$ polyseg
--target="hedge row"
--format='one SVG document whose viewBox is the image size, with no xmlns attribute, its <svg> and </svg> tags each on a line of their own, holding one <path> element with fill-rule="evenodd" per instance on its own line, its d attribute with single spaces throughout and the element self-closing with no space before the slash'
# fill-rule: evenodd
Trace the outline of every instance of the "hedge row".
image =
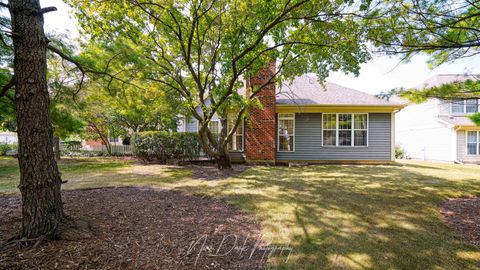
<svg viewBox="0 0 480 270">
<path fill-rule="evenodd" d="M 147 132 L 141 132 L 135 137 L 134 144 L 135 144 L 134 151 L 135 155 L 145 161 L 154 161 L 164 163 L 175 161 L 195 160 L 199 158 L 201 150 L 202 149 L 198 133 L 180 132 L 170 132 L 151 131 Z"/>
</svg>

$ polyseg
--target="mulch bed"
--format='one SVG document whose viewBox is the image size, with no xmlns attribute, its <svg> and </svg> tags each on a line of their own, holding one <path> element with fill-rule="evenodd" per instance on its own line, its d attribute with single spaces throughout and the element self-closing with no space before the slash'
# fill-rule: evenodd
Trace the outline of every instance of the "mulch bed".
<svg viewBox="0 0 480 270">
<path fill-rule="evenodd" d="M 239 174 L 247 170 L 250 167 L 242 164 L 232 164 L 232 170 L 219 170 L 216 165 L 208 164 L 209 165 L 203 164 L 205 165 L 190 165 L 193 171 L 193 179 L 212 180 L 221 180 L 226 179 L 230 177 L 234 177 Z"/>
<path fill-rule="evenodd" d="M 16 234 L 21 226 L 20 196 L 0 196 L 0 265 L 0 269 L 263 269 L 266 258 L 259 225 L 252 218 L 241 211 L 218 200 L 170 191 L 153 189 L 128 187 L 130 188 L 111 188 L 65 191 L 64 196 L 66 213 L 73 218 L 78 226 L 64 232 L 60 240 L 43 242 L 35 248 L 1 247 L 6 240 Z"/>
<path fill-rule="evenodd" d="M 443 204 L 441 208 L 440 207 L 440 212 L 446 221 L 447 224 L 456 231 L 461 238 L 475 245 L 480 247 L 480 198 L 459 198 L 457 199 L 452 199 Z"/>
</svg>

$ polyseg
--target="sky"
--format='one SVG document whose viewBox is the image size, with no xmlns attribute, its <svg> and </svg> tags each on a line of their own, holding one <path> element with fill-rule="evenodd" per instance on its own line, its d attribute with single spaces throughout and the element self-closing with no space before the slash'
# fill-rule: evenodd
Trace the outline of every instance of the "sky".
<svg viewBox="0 0 480 270">
<path fill-rule="evenodd" d="M 471 73 L 480 74 L 480 55 L 455 61 L 454 63 L 445 64 L 432 70 L 428 66 L 426 62 L 429 58 L 424 55 L 419 55 L 412 58 L 409 63 L 399 63 L 399 57 L 375 56 L 367 63 L 361 65 L 360 75 L 356 77 L 352 75 L 348 75 L 338 72 L 331 74 L 327 80 L 328 81 L 372 94 L 375 94 L 395 88 L 403 87 L 406 88 L 415 87 L 432 76 L 438 74 L 458 74 Z M 41 0 L 42 7 L 53 6 L 57 7 L 58 11 L 45 14 L 45 27 L 47 32 L 68 33 L 72 39 L 79 36 L 76 22 L 71 16 L 69 7 L 60 0 Z"/>
</svg>

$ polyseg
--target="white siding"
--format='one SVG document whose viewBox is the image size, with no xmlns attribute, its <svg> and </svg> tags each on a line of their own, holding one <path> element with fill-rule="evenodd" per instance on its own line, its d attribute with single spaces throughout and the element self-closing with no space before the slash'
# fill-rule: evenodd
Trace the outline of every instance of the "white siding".
<svg viewBox="0 0 480 270">
<path fill-rule="evenodd" d="M 415 128 L 423 128 L 427 126 L 439 127 L 439 123 L 436 119 L 440 112 L 439 107 L 440 103 L 437 99 L 432 99 L 424 103 L 418 104 L 411 104 L 406 107 L 396 114 L 396 127 L 397 131 L 400 131 Z"/>
<path fill-rule="evenodd" d="M 452 162 L 455 161 L 455 146 L 454 142 L 455 138 L 455 133 L 452 128 L 444 127 L 432 127 L 421 129 L 421 128 L 399 131 L 396 133 L 397 144 L 405 150 L 408 157 L 416 159 L 429 160 L 448 161 Z"/>
<path fill-rule="evenodd" d="M 179 118 L 177 122 L 177 132 L 186 132 L 186 120 L 184 116 L 179 116 Z"/>
<path fill-rule="evenodd" d="M 434 99 L 421 104 L 413 104 L 408 106 L 398 113 L 396 119 L 396 143 L 400 146 L 405 149 L 407 156 L 416 159 L 428 160 L 449 161 L 453 162 L 456 158 L 456 138 L 454 130 L 445 123 L 442 122 L 436 117 L 440 114 L 445 112 L 449 108 L 445 108 L 446 104 Z"/>
<path fill-rule="evenodd" d="M 18 143 L 17 134 L 12 132 L 0 132 L 0 144 L 16 144 Z"/>
</svg>

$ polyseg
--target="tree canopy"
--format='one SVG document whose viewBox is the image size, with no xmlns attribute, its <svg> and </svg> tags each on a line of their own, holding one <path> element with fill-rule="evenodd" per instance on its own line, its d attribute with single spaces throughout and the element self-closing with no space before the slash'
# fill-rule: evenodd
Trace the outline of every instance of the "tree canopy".
<svg viewBox="0 0 480 270">
<path fill-rule="evenodd" d="M 429 61 L 430 67 L 433 68 L 447 62 L 453 62 L 459 59 L 474 56 L 480 54 L 480 2 L 467 0 L 388 0 L 376 2 L 375 20 L 369 20 L 369 37 L 380 52 L 392 55 L 400 55 L 407 60 L 419 53 L 425 53 L 430 56 Z M 380 94 L 380 96 L 387 97 L 396 94 L 415 102 L 422 102 L 429 98 L 438 98 L 446 100 L 480 98 L 480 76 L 474 75 L 470 80 L 458 81 L 435 87 L 423 89 L 396 89 Z M 470 117 L 476 124 L 480 124 L 480 113 Z"/>
<path fill-rule="evenodd" d="M 91 39 L 104 42 L 120 39 L 132 41 L 136 45 L 130 50 L 143 64 L 133 66 L 143 70 L 144 79 L 161 88 L 176 91 L 189 111 L 200 123 L 200 135 L 206 153 L 217 159 L 225 158 L 227 144 L 241 120 L 247 116 L 248 108 L 255 104 L 255 96 L 264 87 L 258 86 L 249 90 L 248 97 L 238 92 L 244 86 L 244 80 L 250 78 L 273 61 L 277 63 L 277 72 L 268 82 L 292 79 L 298 75 L 310 72 L 316 73 L 320 79 L 325 79 L 331 71 L 341 70 L 348 73 L 358 74 L 360 63 L 366 62 L 370 56 L 365 45 L 365 30 L 361 21 L 368 12 L 368 1 L 347 1 L 277 0 L 273 1 L 191 0 L 178 1 L 168 0 L 148 1 L 77 1 L 69 0 L 82 27 Z M 236 115 L 231 129 L 221 133 L 226 135 L 219 140 L 208 130 L 208 124 L 215 113 L 223 119 L 233 106 Z"/>
<path fill-rule="evenodd" d="M 454 61 L 461 58 L 474 56 L 480 54 L 480 5 L 478 1 L 462 0 L 384 0 L 376 2 L 375 20 L 369 20 L 369 37 L 378 48 L 378 51 L 389 54 L 402 54 L 406 59 L 418 53 L 425 53 L 431 56 L 429 63 L 433 66 L 437 66 L 443 63 Z"/>
</svg>

